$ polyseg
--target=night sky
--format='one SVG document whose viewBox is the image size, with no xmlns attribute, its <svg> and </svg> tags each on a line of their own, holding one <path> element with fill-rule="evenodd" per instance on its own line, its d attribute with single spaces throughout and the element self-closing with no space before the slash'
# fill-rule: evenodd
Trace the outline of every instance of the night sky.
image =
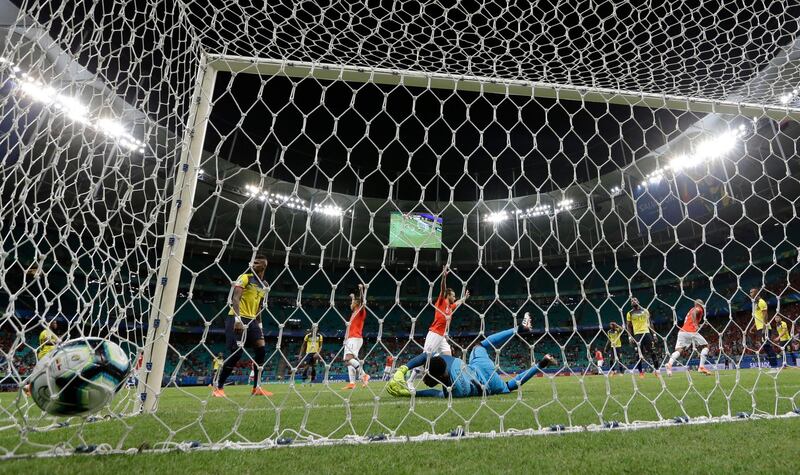
<svg viewBox="0 0 800 475">
<path fill-rule="evenodd" d="M 333 191 L 354 194 L 357 189 L 356 173 L 365 178 L 364 196 L 388 197 L 388 182 L 402 175 L 399 185 L 400 199 L 418 199 L 425 184 L 425 199 L 434 200 L 438 183 L 440 200 L 448 200 L 450 186 L 455 186 L 454 200 L 476 200 L 479 185 L 485 186 L 484 199 L 508 197 L 508 187 L 518 179 L 514 187 L 514 196 L 553 191 L 617 170 L 662 144 L 698 119 L 698 114 L 636 107 L 487 94 L 314 80 L 224 73 L 217 80 L 217 93 L 205 147 L 238 164 L 292 182 L 298 177 L 303 185 L 314 186 L 314 159 L 319 161 L 318 187 L 327 188 L 327 177 L 333 177 Z M 276 164 L 276 157 L 283 157 L 284 164 Z M 241 118 L 242 124 L 234 138 L 234 133 Z M 465 160 L 469 176 L 465 176 Z"/>
</svg>

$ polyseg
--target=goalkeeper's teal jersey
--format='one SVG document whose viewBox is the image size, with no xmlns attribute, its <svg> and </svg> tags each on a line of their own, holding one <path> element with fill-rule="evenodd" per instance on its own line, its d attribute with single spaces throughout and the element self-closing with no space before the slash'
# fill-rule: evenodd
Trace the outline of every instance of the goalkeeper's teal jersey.
<svg viewBox="0 0 800 475">
<path fill-rule="evenodd" d="M 463 363 L 460 359 L 451 356 L 441 355 L 447 364 L 448 371 L 452 384 L 452 392 L 454 397 L 463 397 L 476 395 L 480 394 L 479 387 L 479 381 L 477 375 L 473 369 Z"/>
<path fill-rule="evenodd" d="M 465 364 L 461 359 L 446 355 L 439 355 L 445 360 L 452 385 L 452 397 L 460 397 L 479 396 L 483 394 L 484 387 L 487 395 L 506 393 L 510 392 L 506 384 L 495 370 L 494 363 L 488 356 L 485 349 L 478 347 L 471 352 L 469 364 Z"/>
<path fill-rule="evenodd" d="M 446 365 L 446 373 L 448 381 L 438 381 L 452 397 L 462 397 L 503 394 L 519 389 L 524 383 L 541 371 L 538 365 L 534 365 L 529 369 L 519 374 L 507 382 L 502 380 L 495 367 L 493 359 L 489 357 L 488 350 L 499 348 L 517 333 L 516 327 L 490 335 L 478 345 L 471 350 L 467 365 L 462 360 L 446 355 L 439 355 Z M 405 367 L 406 371 L 424 366 L 430 357 L 428 353 L 423 353 L 411 359 Z M 414 393 L 419 397 L 445 397 L 449 395 L 442 390 L 434 389 L 418 390 Z M 393 393 L 390 385 L 390 394 L 397 395 L 402 395 L 404 388 Z M 405 372 L 397 372 L 404 378 Z M 430 382 L 425 383 L 432 386 Z"/>
</svg>

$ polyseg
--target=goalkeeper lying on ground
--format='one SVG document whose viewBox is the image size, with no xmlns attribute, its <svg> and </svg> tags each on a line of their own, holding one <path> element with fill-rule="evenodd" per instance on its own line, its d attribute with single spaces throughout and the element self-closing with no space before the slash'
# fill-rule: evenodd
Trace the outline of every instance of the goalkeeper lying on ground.
<svg viewBox="0 0 800 475">
<path fill-rule="evenodd" d="M 500 347 L 518 332 L 515 327 L 489 336 L 470 352 L 468 364 L 457 358 L 447 355 L 432 356 L 426 353 L 420 354 L 398 369 L 387 387 L 389 394 L 398 397 L 409 397 L 413 394 L 419 397 L 447 397 L 449 393 L 454 397 L 464 397 L 503 394 L 519 389 L 522 385 L 546 367 L 557 362 L 551 355 L 545 355 L 539 363 L 508 381 L 502 380 L 495 367 L 493 360 L 489 357 L 488 350 Z M 406 374 L 416 367 L 425 367 L 427 362 L 427 368 L 424 372 L 423 383 L 430 388 L 441 384 L 444 389 L 429 389 L 417 391 L 406 384 Z M 519 333 L 531 330 L 531 316 L 526 312 Z"/>
</svg>

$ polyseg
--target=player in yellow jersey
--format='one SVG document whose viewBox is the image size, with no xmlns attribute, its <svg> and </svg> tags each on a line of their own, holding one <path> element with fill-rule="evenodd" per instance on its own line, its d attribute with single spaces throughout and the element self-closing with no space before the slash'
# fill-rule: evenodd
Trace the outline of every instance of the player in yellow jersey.
<svg viewBox="0 0 800 475">
<path fill-rule="evenodd" d="M 252 347 L 256 372 L 253 381 L 252 395 L 271 396 L 271 392 L 265 390 L 260 386 L 261 374 L 266 357 L 265 341 L 260 318 L 260 312 L 268 287 L 263 277 L 267 267 L 267 258 L 262 255 L 256 255 L 252 262 L 249 271 L 240 275 L 233 285 L 231 298 L 229 315 L 225 320 L 226 346 L 229 354 L 224 362 L 214 389 L 212 393 L 213 397 L 226 397 L 223 389 L 225 383 L 241 357 L 244 347 Z"/>
<path fill-rule="evenodd" d="M 49 353 L 55 349 L 58 343 L 60 343 L 60 338 L 57 333 L 58 329 L 57 321 L 54 318 L 45 329 L 40 332 L 38 340 L 39 345 L 37 351 L 37 360 L 41 360 Z"/>
<path fill-rule="evenodd" d="M 774 318 L 780 347 L 783 354 L 783 366 L 796 366 L 796 356 L 792 347 L 793 342 L 792 333 L 790 328 L 786 321 L 783 320 L 780 314 L 776 314 Z M 787 362 L 791 359 L 791 363 Z"/>
<path fill-rule="evenodd" d="M 749 293 L 752 303 L 753 326 L 751 330 L 754 332 L 756 353 L 757 354 L 763 349 L 767 355 L 770 367 L 772 368 L 772 372 L 777 371 L 777 361 L 776 350 L 770 337 L 771 323 L 769 317 L 768 305 L 765 299 L 760 295 L 760 291 L 756 288 L 752 288 Z"/>
<path fill-rule="evenodd" d="M 654 373 L 658 376 L 657 359 L 654 343 L 655 341 L 655 331 L 652 327 L 649 311 L 641 306 L 637 298 L 633 297 L 630 302 L 632 308 L 627 312 L 626 319 L 629 337 L 631 344 L 637 347 L 639 357 L 635 367 L 639 372 L 640 377 L 644 378 L 644 367 L 645 357 L 647 357 L 647 362 L 652 368 Z"/>
<path fill-rule="evenodd" d="M 316 378 L 316 367 L 317 363 L 322 361 L 320 354 L 323 343 L 323 335 L 318 332 L 315 324 L 305 336 L 301 346 L 299 357 L 300 361 L 299 366 L 303 367 L 303 381 L 307 381 L 309 369 L 311 370 L 311 384 Z"/>
<path fill-rule="evenodd" d="M 618 324 L 612 321 L 610 328 L 607 332 L 608 340 L 604 348 L 604 352 L 608 352 L 610 346 L 612 360 L 609 367 L 609 375 L 613 376 L 617 373 L 618 367 L 623 368 L 619 371 L 624 372 L 624 368 L 621 363 L 619 357 L 619 353 L 621 352 L 622 342 L 622 334 L 625 330 Z"/>
<path fill-rule="evenodd" d="M 40 333 L 38 339 L 37 356 L 37 360 L 40 361 L 43 359 L 57 347 L 61 340 L 57 333 L 58 329 L 57 321 L 54 318 Z M 25 395 L 30 395 L 30 384 L 27 384 L 22 388 Z"/>
<path fill-rule="evenodd" d="M 219 375 L 219 371 L 222 365 L 224 360 L 222 352 L 220 352 L 215 356 L 213 357 L 212 362 L 212 382 L 209 387 L 215 388 L 218 375 Z"/>
</svg>

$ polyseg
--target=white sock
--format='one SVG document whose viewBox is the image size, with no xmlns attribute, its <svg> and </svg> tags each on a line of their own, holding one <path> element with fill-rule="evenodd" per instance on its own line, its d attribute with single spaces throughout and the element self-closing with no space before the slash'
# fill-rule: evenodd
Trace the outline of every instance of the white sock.
<svg viewBox="0 0 800 475">
<path fill-rule="evenodd" d="M 672 353 L 669 360 L 669 365 L 673 365 L 677 360 L 680 356 L 680 352 L 678 351 L 676 351 Z"/>
<path fill-rule="evenodd" d="M 356 368 L 352 367 L 353 366 L 348 366 L 348 370 L 349 382 L 352 384 L 354 384 L 356 380 L 357 372 Z"/>
<path fill-rule="evenodd" d="M 704 347 L 700 354 L 700 365 L 701 367 L 705 366 L 706 361 L 706 357 L 709 351 L 707 347 Z"/>
<path fill-rule="evenodd" d="M 358 360 L 354 358 L 353 358 L 348 361 L 350 367 L 354 368 L 356 376 L 356 378 L 360 378 L 359 379 L 363 377 L 363 369 L 362 369 Z"/>
</svg>

